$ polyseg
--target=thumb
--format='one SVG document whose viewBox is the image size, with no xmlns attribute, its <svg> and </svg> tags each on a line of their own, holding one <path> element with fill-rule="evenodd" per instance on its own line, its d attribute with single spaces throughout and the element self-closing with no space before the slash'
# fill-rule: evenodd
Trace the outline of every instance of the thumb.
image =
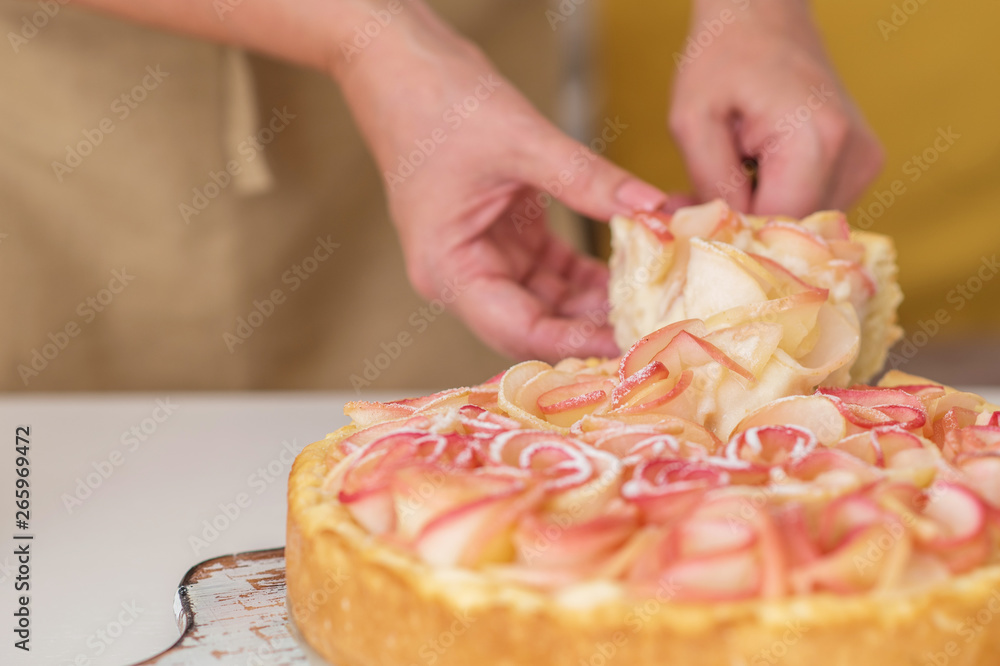
<svg viewBox="0 0 1000 666">
<path fill-rule="evenodd" d="M 615 214 L 629 214 L 639 211 L 651 211 L 660 209 L 667 205 L 669 198 L 667 194 L 633 175 L 552 127 L 541 140 L 533 141 L 533 148 L 527 156 L 522 177 L 539 190 L 547 192 L 580 214 L 599 220 L 606 221 Z"/>
</svg>

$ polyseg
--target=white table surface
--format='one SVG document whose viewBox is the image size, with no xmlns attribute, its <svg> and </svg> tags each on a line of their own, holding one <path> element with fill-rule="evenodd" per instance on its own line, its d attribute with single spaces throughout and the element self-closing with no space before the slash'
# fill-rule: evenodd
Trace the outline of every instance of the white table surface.
<svg viewBox="0 0 1000 666">
<path fill-rule="evenodd" d="M 0 398 L 0 433 L 8 448 L 0 453 L 0 626 L 0 664 L 60 666 L 120 666 L 142 660 L 170 646 L 178 635 L 173 603 L 178 582 L 191 565 L 221 555 L 284 545 L 286 479 L 293 454 L 347 422 L 341 406 L 356 395 L 345 393 L 289 393 L 81 395 Z M 14 512 L 13 500 L 15 427 L 31 425 L 32 548 L 31 589 L 32 650 L 29 655 L 13 648 L 12 617 L 15 603 Z M 99 484 L 79 506 L 67 509 L 65 499 L 116 451 L 121 451 L 120 464 Z M 123 435 L 153 416 L 157 399 L 177 407 L 143 442 L 122 442 Z M 209 544 L 192 544 L 191 538 L 204 536 L 205 520 L 225 527 Z M 241 493 L 245 495 L 239 516 L 229 521 L 219 507 L 235 503 Z M 1000 404 L 1000 388 L 979 391 Z"/>
<path fill-rule="evenodd" d="M 0 459 L 0 664 L 60 666 L 120 666 L 142 660 L 170 646 L 179 635 L 172 602 L 180 579 L 193 564 L 219 555 L 284 546 L 286 480 L 294 454 L 347 422 L 341 410 L 354 393 L 290 393 L 178 394 L 102 394 L 0 398 L 0 441 L 7 442 Z M 15 430 L 18 425 L 31 425 L 31 593 L 32 649 L 29 655 L 13 647 L 16 562 L 14 555 L 14 487 Z M 219 505 L 233 504 L 240 493 L 246 494 L 239 516 L 210 543 L 200 547 L 189 542 L 222 513 Z M 93 493 L 70 511 L 63 500 L 117 450 L 122 457 L 106 480 L 92 475 Z M 177 407 L 143 442 L 122 442 L 123 435 L 153 416 L 157 399 Z M 224 528 L 227 517 L 217 518 Z"/>
</svg>

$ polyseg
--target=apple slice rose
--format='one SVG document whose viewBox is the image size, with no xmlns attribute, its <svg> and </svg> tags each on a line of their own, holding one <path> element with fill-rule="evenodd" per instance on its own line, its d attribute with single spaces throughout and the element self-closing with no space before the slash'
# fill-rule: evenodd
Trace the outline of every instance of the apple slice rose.
<svg viewBox="0 0 1000 666">
<path fill-rule="evenodd" d="M 669 523 L 696 507 L 708 491 L 725 486 L 729 483 L 729 474 L 719 467 L 700 461 L 690 461 L 667 458 L 642 459 L 632 470 L 631 477 L 626 480 L 621 489 L 622 497 L 640 508 L 646 521 L 659 524 Z"/>
<path fill-rule="evenodd" d="M 991 537 L 987 530 L 987 508 L 981 498 L 969 488 L 953 482 L 937 482 L 927 492 L 928 500 L 924 509 L 924 516 L 932 521 L 936 528 L 932 537 L 919 540 L 921 548 L 943 560 L 953 573 L 965 572 L 986 562 L 992 555 Z"/>
<path fill-rule="evenodd" d="M 675 438 L 680 446 L 678 457 L 700 457 L 700 451 L 704 451 L 708 455 L 715 455 L 722 445 L 721 441 L 711 432 L 701 425 L 680 417 L 654 414 L 622 414 L 611 413 L 602 415 L 585 417 L 573 427 L 573 433 L 577 438 L 602 450 L 606 450 L 619 457 L 624 457 L 633 445 L 642 438 L 654 435 L 669 435 Z"/>
<path fill-rule="evenodd" d="M 866 387 L 858 387 L 849 389 L 821 388 L 817 392 L 832 399 L 834 404 L 848 421 L 856 427 L 866 429 L 884 426 L 896 426 L 905 430 L 921 429 L 927 420 L 927 414 L 922 401 L 916 396 L 896 388 Z"/>
<path fill-rule="evenodd" d="M 609 506 L 602 514 L 582 519 L 570 512 L 534 512 L 526 514 L 519 522 L 513 536 L 517 554 L 517 562 L 523 566 L 551 570 L 575 569 L 580 578 L 608 558 L 634 534 L 639 525 L 638 514 L 636 508 L 620 501 Z"/>
<path fill-rule="evenodd" d="M 1000 451 L 979 451 L 959 454 L 955 461 L 956 466 L 964 474 L 967 485 L 978 493 L 995 511 L 1000 509 Z"/>
<path fill-rule="evenodd" d="M 398 528 L 395 535 L 402 543 L 411 547 L 427 562 L 436 566 L 476 566 L 495 561 L 509 561 L 513 556 L 512 532 L 517 521 L 536 506 L 542 495 L 541 491 L 524 480 L 509 474 L 496 474 L 482 470 L 451 474 L 443 478 L 439 486 L 428 495 L 419 490 L 426 482 L 417 468 L 411 468 L 398 472 L 393 483 Z M 424 498 L 423 502 L 411 500 L 415 497 Z"/>
<path fill-rule="evenodd" d="M 794 426 L 808 431 L 814 434 L 819 442 L 827 446 L 833 445 L 845 437 L 847 430 L 847 421 L 841 412 L 830 399 L 820 394 L 804 396 L 791 396 L 775 400 L 760 407 L 743 419 L 734 430 L 735 434 L 756 427 L 772 425 L 779 426 Z"/>
<path fill-rule="evenodd" d="M 679 519 L 674 528 L 667 531 L 662 540 L 637 560 L 630 574 L 633 585 L 651 589 L 658 581 L 669 580 L 675 588 L 675 599 L 681 601 L 730 601 L 758 597 L 773 598 L 785 593 L 784 557 L 777 532 L 767 510 L 756 511 L 749 519 L 743 519 L 739 502 L 735 498 L 721 496 L 709 499 Z"/>
<path fill-rule="evenodd" d="M 891 587 L 902 576 L 911 552 L 911 537 L 906 528 L 896 515 L 884 509 L 865 492 L 856 492 L 836 499 L 824 508 L 820 519 L 819 544 L 823 554 L 812 562 L 796 569 L 791 574 L 792 585 L 800 593 L 822 590 L 827 590 L 842 594 L 857 593 L 877 588 L 884 589 Z"/>
<path fill-rule="evenodd" d="M 380 534 L 392 530 L 395 525 L 395 515 L 392 509 L 392 482 L 400 470 L 411 467 L 420 469 L 425 476 L 432 473 L 442 477 L 442 470 L 470 469 L 478 465 L 482 455 L 474 438 L 457 434 L 442 435 L 416 430 L 396 432 L 373 441 L 350 455 L 338 470 L 339 480 L 330 482 L 329 489 L 336 490 L 338 497 L 360 524 L 374 534 Z"/>
</svg>

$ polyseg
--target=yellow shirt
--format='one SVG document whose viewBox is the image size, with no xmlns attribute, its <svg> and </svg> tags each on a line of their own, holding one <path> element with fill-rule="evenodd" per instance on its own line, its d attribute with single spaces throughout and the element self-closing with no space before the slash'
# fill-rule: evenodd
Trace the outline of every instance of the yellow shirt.
<svg viewBox="0 0 1000 666">
<path fill-rule="evenodd" d="M 827 46 L 840 75 L 888 151 L 884 171 L 866 195 L 848 213 L 851 224 L 894 236 L 899 256 L 900 278 L 906 298 L 899 314 L 907 331 L 939 331 L 941 338 L 1000 330 L 1000 145 L 1000 44 L 995 31 L 1000 22 L 1000 2 L 955 3 L 942 0 L 830 0 L 812 3 Z M 682 50 L 689 21 L 689 2 L 648 3 L 637 0 L 602 2 L 598 26 L 607 114 L 619 117 L 631 127 L 608 150 L 609 157 L 668 190 L 690 189 L 679 154 L 665 127 L 665 99 L 676 70 L 672 54 Z M 747 0 L 733 0 L 734 12 L 747 7 Z"/>
</svg>

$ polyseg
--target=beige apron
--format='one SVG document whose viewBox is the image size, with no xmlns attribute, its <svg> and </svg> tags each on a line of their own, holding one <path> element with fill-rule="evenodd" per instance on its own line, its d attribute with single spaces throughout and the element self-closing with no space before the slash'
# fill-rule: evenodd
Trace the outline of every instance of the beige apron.
<svg viewBox="0 0 1000 666">
<path fill-rule="evenodd" d="M 319 388 L 414 388 L 461 385 L 482 380 L 507 366 L 435 302 L 425 303 L 408 286 L 397 241 L 386 216 L 379 174 L 354 128 L 335 86 L 323 76 L 230 49 L 147 29 L 51 3 L 50 15 L 36 3 L 0 0 L 0 177 L 0 312 L 5 323 L 0 342 L 0 388 L 10 390 Z M 543 110 L 551 111 L 557 73 L 555 36 L 535 1 L 450 3 L 449 14 Z"/>
</svg>

